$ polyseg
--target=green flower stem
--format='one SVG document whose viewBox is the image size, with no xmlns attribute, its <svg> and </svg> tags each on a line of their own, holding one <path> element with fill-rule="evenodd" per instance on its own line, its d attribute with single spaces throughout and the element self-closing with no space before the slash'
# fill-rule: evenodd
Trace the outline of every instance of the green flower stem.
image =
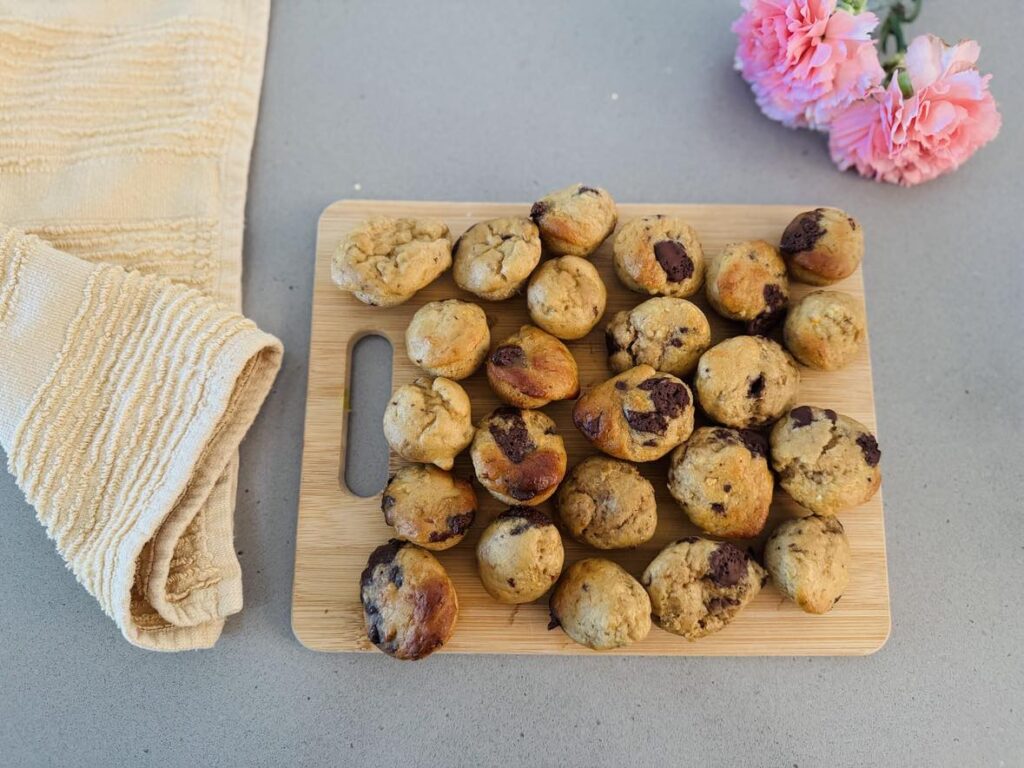
<svg viewBox="0 0 1024 768">
<path fill-rule="evenodd" d="M 923 0 L 910 0 L 909 5 L 901 0 L 889 7 L 889 11 L 878 30 L 878 43 L 881 54 L 889 54 L 891 45 L 893 54 L 897 55 L 907 50 L 907 45 L 902 26 L 903 24 L 912 22 L 917 19 L 923 4 Z"/>
</svg>

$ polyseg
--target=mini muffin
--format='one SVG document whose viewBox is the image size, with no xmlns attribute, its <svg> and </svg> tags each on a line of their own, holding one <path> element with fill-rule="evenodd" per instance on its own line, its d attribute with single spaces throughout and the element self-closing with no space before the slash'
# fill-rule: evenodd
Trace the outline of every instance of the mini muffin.
<svg viewBox="0 0 1024 768">
<path fill-rule="evenodd" d="M 707 300 L 719 314 L 726 318 L 747 323 L 747 333 L 754 335 L 764 335 L 782 318 L 789 298 L 789 286 L 786 266 L 777 249 L 762 239 L 730 244 L 708 261 L 706 291 Z"/>
<path fill-rule="evenodd" d="M 555 583 L 562 571 L 564 552 L 560 535 L 552 520 L 543 512 L 534 508 L 517 506 L 511 508 L 497 517 L 482 533 L 476 550 L 480 579 L 487 592 L 497 601 L 509 604 L 527 603 L 539 598 Z"/>
<path fill-rule="evenodd" d="M 430 374 L 455 380 L 464 379 L 473 373 L 486 357 L 490 342 L 490 335 L 486 314 L 479 306 L 453 299 L 426 303 L 415 313 L 405 333 L 407 355 L 411 360 Z"/>
<path fill-rule="evenodd" d="M 388 655 L 401 660 L 412 660 L 424 658 L 448 641 L 454 630 L 458 614 L 458 601 L 455 589 L 444 568 L 431 553 L 405 542 L 393 539 L 373 551 L 361 576 L 361 599 L 367 636 L 374 645 Z"/>
<path fill-rule="evenodd" d="M 812 515 L 807 517 L 788 520 L 777 527 L 766 542 L 764 552 L 765 564 L 776 586 L 805 612 L 817 614 L 827 613 L 841 597 L 848 585 L 851 556 L 850 547 L 843 526 L 837 518 Z"/>
<path fill-rule="evenodd" d="M 799 504 L 819 515 L 833 515 L 844 509 L 864 503 L 875 494 L 881 483 L 880 452 L 875 436 L 860 422 L 829 409 L 802 406 L 795 408 L 775 425 L 770 436 L 772 463 L 782 487 Z"/>
<path fill-rule="evenodd" d="M 840 369 L 852 361 L 859 351 L 866 335 L 866 318 L 862 304 L 851 295 L 831 290 L 817 290 L 808 294 L 791 307 L 784 326 L 784 344 L 800 363 L 816 369 L 830 371 Z"/>
<path fill-rule="evenodd" d="M 704 313 L 694 304 L 684 299 L 668 297 L 656 297 L 643 302 L 629 311 L 619 311 L 606 328 L 606 339 L 610 369 L 617 373 L 642 364 L 650 365 L 657 370 L 683 377 L 693 372 L 699 358 L 711 345 L 710 325 Z"/>
<path fill-rule="evenodd" d="M 397 454 L 409 461 L 431 463 L 445 470 L 451 469 L 455 456 L 468 446 L 473 438 L 470 401 L 464 389 L 454 381 L 441 377 L 436 378 L 420 377 L 411 384 L 402 386 L 395 390 L 384 413 L 383 422 L 384 435 L 390 446 Z"/>
<path fill-rule="evenodd" d="M 402 468 L 390 479 L 383 493 L 381 505 L 386 522 L 395 529 L 398 538 L 435 551 L 447 549 L 459 543 L 472 524 L 477 507 L 476 495 L 470 482 L 456 478 L 450 473 L 430 465 L 411 465 Z"/>
<path fill-rule="evenodd" d="M 791 356 L 777 343 L 766 338 L 753 336 L 738 336 L 723 341 L 703 354 L 699 361 L 695 378 L 695 387 L 701 407 L 714 420 L 725 425 L 740 428 L 760 427 L 772 423 L 792 406 L 796 398 L 800 380 L 799 371 Z"/>
<path fill-rule="evenodd" d="M 576 361 L 567 347 L 555 337 L 533 326 L 523 325 L 517 332 L 500 343 L 491 354 L 486 365 L 487 378 L 493 391 L 506 403 L 521 408 L 539 408 L 553 401 L 573 398 L 579 393 L 579 376 Z"/>
<path fill-rule="evenodd" d="M 661 551 L 645 570 L 642 581 L 651 599 L 653 619 L 661 628 L 690 640 L 695 640 L 718 631 L 734 620 L 743 608 L 754 599 L 767 579 L 764 569 L 734 544 L 695 537 L 688 537 L 669 545 Z"/>
<path fill-rule="evenodd" d="M 621 282 L 631 290 L 643 293 L 684 298 L 695 294 L 703 283 L 705 272 L 704 254 L 695 230 L 683 220 L 675 217 L 657 215 L 633 219 L 622 227 L 614 242 L 614 268 Z"/>
<path fill-rule="evenodd" d="M 829 285 L 852 275 L 861 263 L 864 251 L 863 231 L 857 221 L 841 210 L 833 208 L 819 208 L 800 214 L 789 224 L 782 235 L 780 248 L 792 278 L 813 285 Z"/>
<path fill-rule="evenodd" d="M 669 374 L 658 373 L 650 366 L 641 364 L 594 387 L 578 399 L 573 410 L 573 423 L 597 448 L 614 457 L 639 462 L 656 460 L 687 439 L 693 430 L 694 409 L 690 389 L 684 382 Z"/>
<path fill-rule="evenodd" d="M 518 293 L 541 258 L 541 242 L 537 226 L 527 218 L 501 218 L 477 223 L 465 232 L 456 243 L 454 249 L 453 277 L 459 287 L 491 302 L 505 300 Z"/>
<path fill-rule="evenodd" d="M 550 254 L 586 257 L 595 251 L 614 229 L 617 219 L 616 203 L 605 189 L 575 184 L 543 197 L 532 206 L 530 216 L 539 229 L 544 248 Z"/>
<path fill-rule="evenodd" d="M 605 310 L 607 295 L 605 286 L 593 264 L 585 259 L 574 256 L 565 256 L 545 262 L 534 274 L 530 281 L 527 293 L 528 308 L 533 322 L 546 331 L 562 339 L 573 340 L 582 338 L 599 322 Z"/>
<path fill-rule="evenodd" d="M 576 466 L 559 489 L 557 499 L 558 512 L 565 527 L 574 538 L 598 549 L 611 549 L 635 547 L 651 539 L 657 527 L 657 508 L 653 486 L 632 464 L 603 456 L 591 456 Z"/>
<path fill-rule="evenodd" d="M 389 307 L 403 303 L 434 280 L 452 265 L 451 241 L 447 225 L 438 220 L 374 217 L 351 230 L 339 245 L 332 259 L 332 278 L 341 289 L 352 292 L 357 299 L 369 305 Z"/>
<path fill-rule="evenodd" d="M 677 448 L 672 454 L 668 485 L 669 490 L 692 523 L 705 532 L 714 535 L 732 538 L 749 538 L 757 536 L 764 527 L 771 503 L 774 481 L 767 462 L 767 440 L 757 432 L 716 427 L 704 427 L 696 430 L 687 442 Z"/>
<path fill-rule="evenodd" d="M 620 566 L 608 560 L 597 558 L 588 558 L 578 561 L 569 567 L 559 582 L 550 600 L 551 630 L 559 625 L 572 640 L 591 649 L 603 650 L 623 647 L 645 638 L 651 629 L 651 602 L 640 583 Z"/>
<path fill-rule="evenodd" d="M 471 457 L 478 481 L 496 498 L 505 503 L 515 505 L 535 506 L 546 500 L 553 494 L 565 475 L 567 464 L 567 457 L 562 438 L 557 434 L 554 420 L 539 411 L 503 407 L 492 412 L 480 422 L 471 449 Z"/>
</svg>

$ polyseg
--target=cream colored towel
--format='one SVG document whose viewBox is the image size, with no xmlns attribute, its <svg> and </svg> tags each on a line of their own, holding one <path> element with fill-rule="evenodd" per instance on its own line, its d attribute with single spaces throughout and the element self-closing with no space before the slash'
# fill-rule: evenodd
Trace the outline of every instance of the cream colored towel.
<svg viewBox="0 0 1024 768">
<path fill-rule="evenodd" d="M 212 645 L 226 617 L 242 608 L 241 576 L 231 539 L 237 465 L 234 451 L 269 386 L 281 352 L 276 341 L 198 295 L 215 298 L 223 307 L 240 311 L 242 217 L 266 42 L 270 0 L 0 0 L 0 217 L 89 262 L 116 265 L 143 275 L 90 267 L 11 231 L 3 233 L 0 299 L 0 435 L 12 470 L 75 573 L 135 644 L 168 651 Z M 58 421 L 54 419 L 64 402 L 77 404 Z M 154 276 L 195 290 L 184 294 Z"/>
</svg>

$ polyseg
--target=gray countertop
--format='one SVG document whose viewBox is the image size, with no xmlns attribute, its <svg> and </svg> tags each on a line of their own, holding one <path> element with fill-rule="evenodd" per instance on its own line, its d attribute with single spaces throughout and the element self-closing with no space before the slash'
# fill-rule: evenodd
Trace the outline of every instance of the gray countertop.
<svg viewBox="0 0 1024 768">
<path fill-rule="evenodd" d="M 162 656 L 133 649 L 66 570 L 9 475 L 0 477 L 0 563 L 0 762 L 11 765 L 555 764 L 842 765 L 1020 765 L 1024 751 L 1024 668 L 1018 582 L 1024 574 L 1024 473 L 1021 464 L 1024 313 L 1022 71 L 1017 37 L 1024 27 L 1024 6 L 1017 0 L 984 3 L 927 2 L 914 31 L 978 39 L 1005 120 L 1001 137 L 953 176 L 906 191 L 835 172 L 821 135 L 788 130 L 761 118 L 747 89 L 730 69 L 737 2 L 375 3 L 276 1 L 248 206 L 245 293 L 247 313 L 286 342 L 285 369 L 243 449 L 237 527 L 247 602 L 213 651 Z M 856 213 L 867 231 L 866 282 L 885 484 L 893 627 L 888 645 L 867 658 L 577 658 L 438 656 L 418 664 L 398 664 L 380 655 L 318 655 L 292 637 L 289 620 L 316 216 L 339 197 L 525 201 L 577 179 L 602 184 L 622 202 L 833 203 Z"/>
</svg>

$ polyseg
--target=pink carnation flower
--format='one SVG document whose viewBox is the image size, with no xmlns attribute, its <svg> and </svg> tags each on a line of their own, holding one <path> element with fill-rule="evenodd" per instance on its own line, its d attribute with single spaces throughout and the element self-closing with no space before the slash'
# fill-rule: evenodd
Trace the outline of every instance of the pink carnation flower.
<svg viewBox="0 0 1024 768">
<path fill-rule="evenodd" d="M 988 86 L 991 75 L 981 75 L 975 66 L 981 49 L 975 41 L 966 41 L 950 47 L 933 35 L 914 38 L 906 51 L 905 68 L 914 93 L 907 98 L 903 95 L 896 75 L 886 89 L 879 88 L 867 98 L 852 105 L 834 118 L 831 128 L 830 153 L 842 171 L 854 167 L 863 176 L 906 186 L 920 183 L 956 169 L 976 151 L 999 133 L 1001 118 Z"/>
<path fill-rule="evenodd" d="M 836 0 L 743 0 L 744 13 L 731 27 L 739 38 L 735 66 L 750 85 L 764 114 L 791 127 L 827 127 L 833 113 L 860 98 L 880 83 L 884 75 L 871 34 L 879 19 L 870 11 L 856 14 L 836 7 Z"/>
</svg>

